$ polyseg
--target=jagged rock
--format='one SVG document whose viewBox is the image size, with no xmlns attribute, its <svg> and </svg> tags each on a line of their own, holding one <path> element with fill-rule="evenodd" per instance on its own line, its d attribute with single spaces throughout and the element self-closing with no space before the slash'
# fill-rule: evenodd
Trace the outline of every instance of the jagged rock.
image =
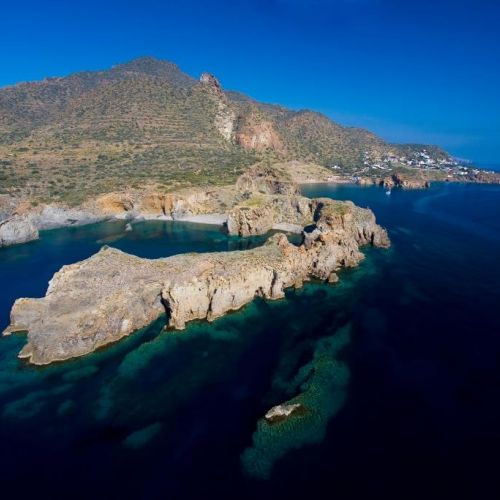
<svg viewBox="0 0 500 500">
<path fill-rule="evenodd" d="M 317 221 L 322 209 L 329 209 L 334 213 L 336 208 L 340 212 L 345 209 L 346 213 L 351 210 L 349 202 L 334 201 L 328 198 L 311 199 L 301 196 L 278 196 L 254 195 L 248 199 L 234 207 L 228 214 L 227 228 L 230 234 L 244 236 L 264 234 L 271 229 L 280 229 L 283 225 L 304 227 Z"/>
<path fill-rule="evenodd" d="M 402 174 L 396 173 L 384 178 L 377 178 L 363 177 L 357 178 L 356 183 L 360 185 L 368 185 L 366 186 L 375 185 L 382 186 L 386 188 L 392 188 L 397 187 L 407 189 L 422 189 L 430 187 L 430 182 L 422 177 L 418 177 L 408 178 Z"/>
<path fill-rule="evenodd" d="M 131 196 L 125 193 L 116 193 L 112 192 L 98 197 L 95 201 L 95 206 L 103 213 L 107 215 L 113 215 L 125 213 L 133 211 L 134 207 L 134 202 Z"/>
<path fill-rule="evenodd" d="M 329 277 L 328 280 L 329 283 L 333 284 L 338 282 L 339 280 L 339 275 L 334 272 L 332 272 Z"/>
<path fill-rule="evenodd" d="M 207 72 L 203 72 L 200 77 L 200 81 L 201 83 L 217 90 L 218 91 L 222 91 L 222 88 L 220 83 L 216 77 L 212 74 Z"/>
<path fill-rule="evenodd" d="M 252 167 L 239 177 L 236 183 L 236 187 L 241 191 L 256 192 L 267 194 L 296 195 L 300 192 L 298 184 L 292 181 L 292 179 L 283 172 L 273 167 L 259 164 Z"/>
<path fill-rule="evenodd" d="M 294 414 L 299 414 L 305 412 L 306 410 L 303 405 L 299 403 L 293 404 L 281 404 L 273 407 L 265 414 L 265 418 L 267 422 L 271 423 L 275 423 L 283 420 L 289 417 Z"/>
<path fill-rule="evenodd" d="M 275 219 L 272 204 L 263 202 L 260 206 L 249 206 L 243 205 L 236 207 L 228 213 L 227 228 L 229 234 L 246 237 L 247 236 L 264 234 L 273 228 Z M 260 203 L 252 198 L 248 201 L 253 204 Z"/>
<path fill-rule="evenodd" d="M 302 230 L 304 226 L 313 222 L 314 207 L 313 206 L 315 202 L 307 198 L 299 196 L 294 197 L 282 196 L 276 196 L 255 195 L 239 204 L 229 211 L 227 221 L 227 227 L 229 234 L 242 236 L 261 235 L 272 229 L 292 228 L 294 233 L 299 225 Z"/>
<path fill-rule="evenodd" d="M 209 96 L 216 105 L 217 106 L 217 110 L 214 122 L 215 129 L 228 141 L 232 141 L 237 117 L 237 115 L 224 92 L 220 83 L 214 75 L 204 72 L 200 77 L 200 81 L 209 91 Z"/>
<path fill-rule="evenodd" d="M 380 182 L 381 181 L 373 178 L 365 177 L 358 177 L 356 180 L 357 185 L 368 186 L 378 185 Z"/>
<path fill-rule="evenodd" d="M 24 243 L 29 241 L 39 239 L 39 234 L 37 229 L 30 219 L 24 216 L 15 215 L 6 220 L 0 222 L 0 246 L 7 246 L 15 244 Z"/>
<path fill-rule="evenodd" d="M 428 180 L 421 178 L 413 178 L 409 179 L 401 174 L 396 173 L 389 177 L 388 177 L 378 182 L 382 185 L 387 188 L 399 187 L 406 189 L 422 189 L 430 187 L 430 183 Z"/>
<path fill-rule="evenodd" d="M 340 268 L 356 266 L 363 257 L 358 246 L 370 243 L 377 246 L 388 246 L 389 242 L 386 232 L 376 224 L 373 212 L 346 202 L 329 203 L 323 200 L 316 201 L 316 228 L 304 238 L 304 244 L 298 247 L 290 243 L 284 234 L 274 235 L 261 247 L 246 251 L 200 254 L 185 254 L 157 260 L 142 259 L 105 246 L 100 252 L 81 262 L 63 267 L 51 280 L 45 297 L 37 299 L 18 299 L 12 307 L 10 324 L 3 334 L 28 330 L 28 341 L 19 356 L 35 364 L 45 364 L 86 354 L 117 340 L 150 323 L 164 311 L 168 327 L 183 329 L 188 321 L 196 319 L 214 320 L 229 311 L 238 309 L 258 296 L 270 299 L 282 298 L 286 287 L 299 286 L 311 277 L 326 280 Z"/>
<path fill-rule="evenodd" d="M 36 228 L 40 230 L 51 229 L 59 227 L 75 225 L 75 226 L 88 224 L 98 222 L 107 219 L 105 215 L 81 208 L 69 208 L 64 206 L 54 205 L 43 206 L 41 211 L 30 213 L 29 217 Z"/>
<path fill-rule="evenodd" d="M 283 141 L 278 132 L 273 122 L 263 117 L 260 111 L 255 108 L 243 116 L 240 116 L 236 127 L 235 136 L 235 140 L 236 144 L 240 145 L 243 149 L 261 152 L 268 150 L 283 152 L 285 148 Z"/>
</svg>

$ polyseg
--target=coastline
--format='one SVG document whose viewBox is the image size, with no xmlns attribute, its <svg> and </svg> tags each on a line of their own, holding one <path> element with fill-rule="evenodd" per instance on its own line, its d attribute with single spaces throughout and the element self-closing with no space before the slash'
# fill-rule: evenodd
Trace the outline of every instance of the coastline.
<svg viewBox="0 0 500 500">
<path fill-rule="evenodd" d="M 477 183 L 496 184 L 498 179 L 479 179 L 453 178 L 431 180 L 423 179 L 414 179 L 395 175 L 385 178 L 378 178 L 324 175 L 312 178 L 302 172 L 293 172 L 294 168 L 304 168 L 304 164 L 291 162 L 288 166 L 292 172 L 284 171 L 282 163 L 268 168 L 263 186 L 253 186 L 255 182 L 263 182 L 252 172 L 263 168 L 259 165 L 254 166 L 233 186 L 197 188 L 186 189 L 175 192 L 163 193 L 147 188 L 132 192 L 110 192 L 89 200 L 77 207 L 72 207 L 56 202 L 43 205 L 35 205 L 26 198 L 14 199 L 4 195 L 0 201 L 0 248 L 32 241 L 39 238 L 39 231 L 90 224 L 112 220 L 125 220 L 131 223 L 147 220 L 191 222 L 199 224 L 222 226 L 227 224 L 229 211 L 245 199 L 244 189 L 251 185 L 251 191 L 268 192 L 282 192 L 284 185 L 286 193 L 299 193 L 300 186 L 321 185 L 340 185 L 379 186 L 389 189 L 426 189 L 432 183 L 461 183 L 466 184 Z M 276 225 L 275 229 L 297 233 L 299 228 L 284 221 Z M 271 175 L 272 181 L 269 180 L 269 171 L 274 171 Z"/>
<path fill-rule="evenodd" d="M 269 195 L 269 203 L 287 218 L 298 199 L 304 211 L 296 220 L 314 229 L 306 233 L 300 246 L 291 243 L 283 233 L 270 236 L 264 244 L 253 249 L 211 253 L 189 253 L 154 259 L 145 259 L 105 246 L 86 260 L 63 266 L 51 279 L 44 298 L 18 298 L 12 308 L 9 325 L 4 331 L 4 335 L 22 331 L 28 331 L 28 341 L 18 356 L 34 364 L 41 365 L 81 356 L 120 339 L 149 324 L 165 312 L 166 326 L 183 331 L 187 322 L 198 319 L 214 320 L 252 301 L 257 296 L 272 300 L 284 298 L 284 290 L 291 287 L 300 288 L 304 282 L 313 278 L 335 284 L 339 279 L 337 272 L 344 267 L 356 267 L 364 257 L 359 248 L 365 245 L 386 248 L 390 246 L 387 232 L 378 225 L 372 210 L 358 207 L 351 202 L 290 196 Z M 266 234 L 273 222 L 268 219 L 268 213 L 257 208 L 240 207 L 235 209 L 246 214 L 253 210 L 254 218 L 234 218 L 229 226 L 241 224 L 240 230 L 228 232 L 242 236 Z"/>
</svg>

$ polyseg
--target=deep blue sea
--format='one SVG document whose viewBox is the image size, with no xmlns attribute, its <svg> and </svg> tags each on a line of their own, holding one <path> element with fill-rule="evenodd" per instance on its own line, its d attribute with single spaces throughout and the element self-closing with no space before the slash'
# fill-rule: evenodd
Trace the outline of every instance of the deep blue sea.
<svg viewBox="0 0 500 500">
<path fill-rule="evenodd" d="M 4 498 L 108 498 L 163 499 L 398 498 L 456 498 L 487 499 L 500 496 L 500 186 L 437 184 L 425 191 L 386 191 L 375 187 L 309 185 L 303 189 L 305 195 L 349 199 L 374 211 L 379 222 L 388 229 L 393 246 L 388 250 L 365 248 L 366 258 L 359 268 L 342 272 L 339 284 L 310 283 L 279 301 L 255 300 L 252 304 L 213 323 L 194 322 L 183 332 L 162 331 L 162 319 L 121 341 L 84 358 L 41 368 L 29 366 L 15 357 L 25 341 L 22 334 L 0 339 L 0 492 Z M 219 228 L 188 223 L 140 222 L 128 233 L 123 222 L 109 222 L 89 226 L 43 232 L 39 241 L 0 250 L 0 328 L 7 326 L 10 307 L 18 296 L 42 296 L 53 273 L 65 264 L 87 258 L 105 244 L 142 256 L 155 258 L 183 252 L 244 249 L 261 244 L 266 238 L 241 239 L 226 236 Z M 270 429 L 257 422 L 271 406 L 299 396 L 312 410 L 299 424 L 276 426 Z"/>
</svg>

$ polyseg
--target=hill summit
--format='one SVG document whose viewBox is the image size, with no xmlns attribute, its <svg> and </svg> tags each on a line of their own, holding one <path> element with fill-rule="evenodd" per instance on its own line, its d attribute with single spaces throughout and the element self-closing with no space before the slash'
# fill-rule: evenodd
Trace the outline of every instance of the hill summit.
<svg viewBox="0 0 500 500">
<path fill-rule="evenodd" d="M 2 191 L 11 195 L 21 192 L 37 197 L 78 202 L 89 195 L 152 183 L 168 190 L 191 185 L 227 184 L 234 182 L 246 167 L 259 161 L 276 161 L 299 160 L 331 167 L 338 174 L 357 174 L 370 163 L 386 158 L 413 157 L 422 147 L 390 145 L 366 130 L 341 126 L 320 113 L 306 110 L 296 111 L 260 102 L 237 92 L 225 91 L 216 77 L 204 72 L 198 80 L 181 71 L 174 63 L 149 57 L 142 57 L 103 71 L 87 71 L 60 78 L 48 78 L 42 81 L 23 83 L 0 89 L 0 176 Z M 450 157 L 438 148 L 427 148 L 431 157 L 444 161 Z"/>
</svg>

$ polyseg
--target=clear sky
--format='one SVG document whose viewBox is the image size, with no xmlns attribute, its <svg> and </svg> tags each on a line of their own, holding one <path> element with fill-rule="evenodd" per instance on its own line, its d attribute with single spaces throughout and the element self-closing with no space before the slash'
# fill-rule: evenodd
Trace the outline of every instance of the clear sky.
<svg viewBox="0 0 500 500">
<path fill-rule="evenodd" d="M 367 127 L 389 140 L 400 142 L 427 142 L 441 145 L 454 154 L 485 163 L 500 163 L 500 3 L 496 0 L 267 0 L 240 1 L 180 0 L 63 1 L 47 0 L 15 2 L 4 0 L 1 5 L 0 54 L 0 85 L 61 75 L 85 69 L 101 69 L 145 54 L 174 61 L 185 71 L 195 77 L 205 69 L 217 75 L 225 88 L 239 90 L 260 100 L 278 103 L 295 108 L 309 108 L 321 111 L 343 124 Z"/>
</svg>

